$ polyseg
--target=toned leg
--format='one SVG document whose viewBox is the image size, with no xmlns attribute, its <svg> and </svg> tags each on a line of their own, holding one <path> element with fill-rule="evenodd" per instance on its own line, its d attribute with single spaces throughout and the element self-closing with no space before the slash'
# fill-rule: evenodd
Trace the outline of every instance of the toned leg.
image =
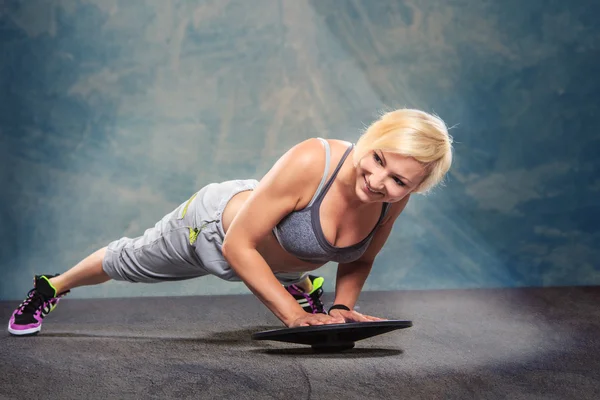
<svg viewBox="0 0 600 400">
<path fill-rule="evenodd" d="M 54 286 L 58 294 L 80 286 L 100 284 L 105 282 L 111 279 L 104 271 L 102 267 L 102 262 L 107 248 L 105 247 L 91 254 L 69 270 L 56 277 L 50 279 L 50 283 Z"/>
<path fill-rule="evenodd" d="M 36 275 L 34 279 L 34 289 L 30 290 L 26 298 L 13 313 L 9 321 L 8 332 L 14 335 L 31 335 L 40 331 L 44 317 L 54 310 L 63 295 L 72 289 L 82 286 L 100 284 L 112 279 L 133 282 L 151 283 L 195 278 L 207 274 L 199 260 L 193 243 L 198 239 L 199 228 L 195 224 L 195 213 L 191 212 L 186 215 L 188 201 L 164 217 L 152 228 L 146 229 L 143 235 L 135 238 L 123 237 L 94 252 L 67 271 L 57 276 L 47 275 Z"/>
</svg>

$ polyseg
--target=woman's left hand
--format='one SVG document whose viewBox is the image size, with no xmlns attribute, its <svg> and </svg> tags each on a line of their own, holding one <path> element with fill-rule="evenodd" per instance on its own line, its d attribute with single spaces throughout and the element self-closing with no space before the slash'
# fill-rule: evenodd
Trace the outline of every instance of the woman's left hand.
<svg viewBox="0 0 600 400">
<path fill-rule="evenodd" d="M 333 309 L 329 314 L 330 316 L 335 317 L 339 317 L 343 318 L 345 322 L 365 322 L 384 321 L 385 319 L 377 317 L 361 314 L 356 311 L 352 310 L 353 311 L 348 311 L 340 309 Z"/>
</svg>

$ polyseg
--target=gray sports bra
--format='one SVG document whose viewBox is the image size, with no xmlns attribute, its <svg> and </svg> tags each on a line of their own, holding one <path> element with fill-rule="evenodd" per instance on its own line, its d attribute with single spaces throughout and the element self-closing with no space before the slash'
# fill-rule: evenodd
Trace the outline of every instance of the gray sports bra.
<svg viewBox="0 0 600 400">
<path fill-rule="evenodd" d="M 309 204 L 304 209 L 290 213 L 272 230 L 282 248 L 301 260 L 313 263 L 323 263 L 331 261 L 341 263 L 348 263 L 359 259 L 367 249 L 377 228 L 386 214 L 390 203 L 383 203 L 381 215 L 376 225 L 366 238 L 352 246 L 344 247 L 335 247 L 328 242 L 323 233 L 320 220 L 320 206 L 344 162 L 353 148 L 353 143 L 345 152 L 329 180 L 325 183 L 329 170 L 331 157 L 329 144 L 326 140 L 319 138 L 324 145 L 326 152 L 325 170 L 321 182 Z"/>
</svg>

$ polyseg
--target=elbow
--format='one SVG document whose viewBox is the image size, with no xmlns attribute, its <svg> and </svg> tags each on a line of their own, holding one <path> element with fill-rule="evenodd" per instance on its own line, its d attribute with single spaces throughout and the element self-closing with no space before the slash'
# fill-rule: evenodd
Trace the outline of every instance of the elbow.
<svg viewBox="0 0 600 400">
<path fill-rule="evenodd" d="M 223 256 L 228 263 L 230 263 L 230 259 L 232 251 L 232 248 L 231 241 L 226 238 L 228 237 L 226 237 L 222 245 L 222 247 L 221 251 Z"/>
<path fill-rule="evenodd" d="M 240 243 L 240 240 L 234 240 L 230 239 L 226 236 L 223 242 L 221 250 L 223 256 L 227 262 L 231 265 L 235 264 L 235 260 L 240 258 L 240 253 L 247 254 L 245 249 L 252 249 L 253 247 L 244 243 Z"/>
</svg>

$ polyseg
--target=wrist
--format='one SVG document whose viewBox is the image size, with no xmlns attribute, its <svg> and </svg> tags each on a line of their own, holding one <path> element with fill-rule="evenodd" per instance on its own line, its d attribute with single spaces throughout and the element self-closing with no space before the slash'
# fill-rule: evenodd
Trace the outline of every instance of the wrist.
<svg viewBox="0 0 600 400">
<path fill-rule="evenodd" d="M 329 315 L 331 311 L 336 309 L 348 311 L 351 311 L 351 309 L 347 306 L 343 304 L 337 303 L 336 303 L 330 307 L 328 311 L 328 313 Z"/>
</svg>

